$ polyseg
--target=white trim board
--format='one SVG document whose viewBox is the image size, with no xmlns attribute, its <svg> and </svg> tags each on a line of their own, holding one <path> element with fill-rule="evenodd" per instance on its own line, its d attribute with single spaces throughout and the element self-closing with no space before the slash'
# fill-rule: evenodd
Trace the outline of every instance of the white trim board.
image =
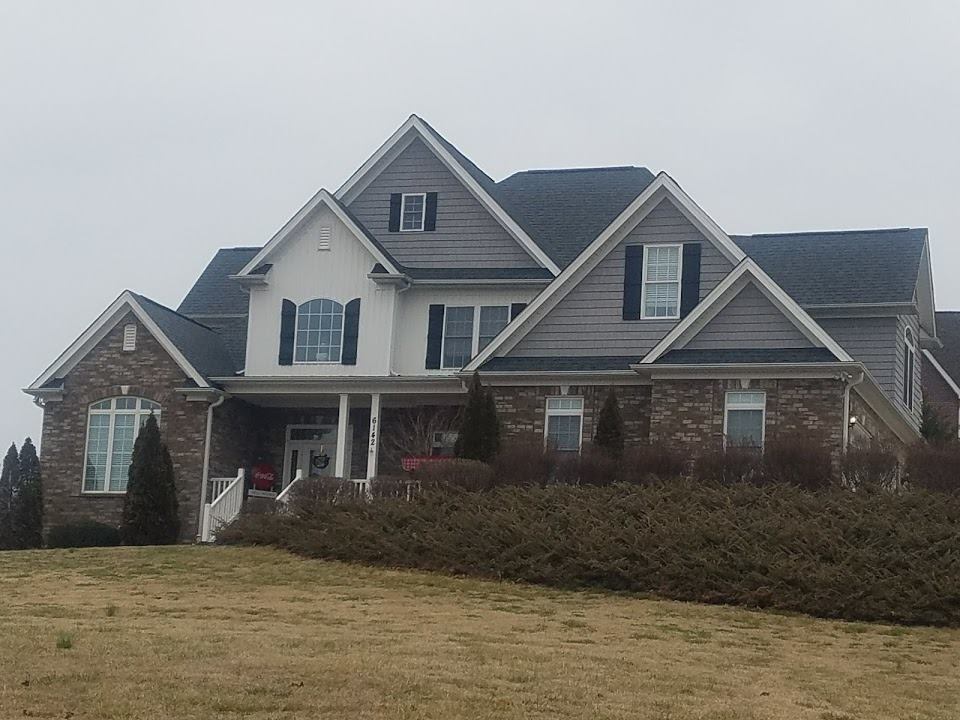
<svg viewBox="0 0 960 720">
<path fill-rule="evenodd" d="M 411 115 L 387 140 L 334 194 L 337 199 L 348 205 L 374 179 L 378 170 L 388 164 L 418 136 L 433 153 L 519 244 L 533 259 L 556 275 L 560 274 L 560 268 L 550 258 L 500 205 L 474 178 L 448 150 L 425 122 L 415 115 Z"/>
<path fill-rule="evenodd" d="M 680 187 L 668 174 L 661 172 L 587 247 L 574 261 L 569 264 L 550 286 L 534 299 L 520 315 L 486 348 L 464 368 L 464 372 L 472 372 L 493 356 L 509 351 L 588 274 L 609 254 L 624 237 L 643 221 L 650 212 L 664 199 L 669 199 L 674 205 L 732 264 L 736 265 L 746 259 L 746 255 L 724 232 Z"/>
<path fill-rule="evenodd" d="M 358 240 L 389 273 L 399 274 L 399 268 L 375 245 L 370 240 L 363 231 L 343 209 L 334 197 L 325 189 L 320 189 L 273 237 L 235 277 L 240 278 L 247 276 L 260 265 L 289 238 L 305 219 L 320 205 L 326 206 L 348 229 Z"/>
<path fill-rule="evenodd" d="M 853 358 L 751 259 L 746 258 L 739 264 L 681 321 L 641 360 L 640 365 L 652 364 L 673 346 L 682 347 L 691 340 L 734 298 L 749 284 L 755 285 L 764 295 L 813 345 L 830 350 L 839 361 L 852 362 Z"/>
<path fill-rule="evenodd" d="M 29 393 L 41 389 L 44 384 L 55 377 L 61 377 L 70 372 L 82 358 L 86 356 L 130 311 L 137 319 L 151 334 L 184 372 L 191 379 L 201 388 L 211 388 L 210 384 L 189 362 L 146 312 L 131 291 L 125 290 L 25 391 Z"/>
</svg>

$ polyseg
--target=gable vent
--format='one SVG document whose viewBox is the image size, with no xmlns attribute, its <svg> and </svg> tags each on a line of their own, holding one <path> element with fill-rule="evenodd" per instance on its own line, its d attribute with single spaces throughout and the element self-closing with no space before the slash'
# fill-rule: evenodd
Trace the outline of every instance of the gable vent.
<svg viewBox="0 0 960 720">
<path fill-rule="evenodd" d="M 126 352 L 133 352 L 136 348 L 137 326 L 133 324 L 124 325 L 122 350 Z"/>
<path fill-rule="evenodd" d="M 328 226 L 324 226 L 319 229 L 319 235 L 317 249 L 320 251 L 325 251 L 330 250 L 331 239 L 332 235 L 332 228 Z"/>
</svg>

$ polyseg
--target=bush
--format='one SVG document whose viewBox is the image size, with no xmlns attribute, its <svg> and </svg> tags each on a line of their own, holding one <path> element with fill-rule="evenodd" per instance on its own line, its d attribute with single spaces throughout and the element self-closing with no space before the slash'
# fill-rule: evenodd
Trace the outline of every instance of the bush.
<svg viewBox="0 0 960 720">
<path fill-rule="evenodd" d="M 764 482 L 781 482 L 809 489 L 827 487 L 833 483 L 833 472 L 831 455 L 828 447 L 823 438 L 812 435 L 797 435 L 789 437 L 773 439 L 765 444 L 762 461 L 762 473 Z"/>
<path fill-rule="evenodd" d="M 121 537 L 119 529 L 113 526 L 91 520 L 86 520 L 51 527 L 47 540 L 47 547 L 52 548 L 112 547 L 121 545 Z"/>
<path fill-rule="evenodd" d="M 421 493 L 456 490 L 473 492 L 488 490 L 493 487 L 495 481 L 493 468 L 488 464 L 476 460 L 462 459 L 447 460 L 425 463 L 412 473 L 413 478 L 418 484 Z"/>
<path fill-rule="evenodd" d="M 862 491 L 881 490 L 892 490 L 899 486 L 900 464 L 896 453 L 879 443 L 874 443 L 849 448 L 840 459 L 840 475 L 842 484 L 849 489 Z"/>
<path fill-rule="evenodd" d="M 906 472 L 908 482 L 913 486 L 939 492 L 960 492 L 960 444 L 953 442 L 948 444 L 939 444 L 919 443 L 911 447 L 907 455 Z"/>
<path fill-rule="evenodd" d="M 603 448 L 595 446 L 584 446 L 578 460 L 571 457 L 568 462 L 575 463 L 576 473 L 570 480 L 568 484 L 577 484 L 591 486 L 604 486 L 618 482 L 622 464 L 609 448 Z M 570 465 L 571 471 L 574 466 Z"/>
<path fill-rule="evenodd" d="M 683 476 L 689 471 L 688 462 L 685 456 L 677 449 L 669 445 L 661 443 L 650 443 L 650 444 L 628 447 L 625 451 L 621 462 L 620 475 L 621 481 L 633 484 L 647 482 L 652 479 L 659 480 L 667 480 Z"/>
<path fill-rule="evenodd" d="M 276 544 L 307 556 L 508 579 L 566 588 L 598 588 L 649 593 L 679 600 L 733 604 L 807 613 L 828 618 L 960 626 L 960 553 L 956 552 L 957 529 L 960 525 L 960 495 L 942 495 L 919 490 L 903 493 L 854 493 L 838 487 L 811 492 L 785 484 L 720 486 L 680 480 L 650 485 L 511 487 L 481 493 L 435 492 L 413 502 L 380 501 L 324 505 L 314 517 L 250 516 L 226 530 L 222 541 Z"/>
<path fill-rule="evenodd" d="M 761 469 L 762 455 L 758 449 L 737 446 L 721 447 L 705 450 L 697 456 L 694 466 L 694 476 L 701 480 L 712 483 L 728 484 L 753 481 L 758 477 Z"/>
<path fill-rule="evenodd" d="M 493 484 L 498 487 L 535 485 L 543 486 L 551 482 L 557 462 L 555 453 L 547 450 L 542 442 L 513 440 L 504 443 L 492 463 L 493 475 Z"/>
<path fill-rule="evenodd" d="M 135 440 L 128 477 L 127 491 L 124 497 L 121 533 L 125 543 L 129 545 L 159 545 L 176 543 L 180 527 L 173 463 L 167 447 L 162 441 L 156 417 L 151 413 Z"/>
</svg>

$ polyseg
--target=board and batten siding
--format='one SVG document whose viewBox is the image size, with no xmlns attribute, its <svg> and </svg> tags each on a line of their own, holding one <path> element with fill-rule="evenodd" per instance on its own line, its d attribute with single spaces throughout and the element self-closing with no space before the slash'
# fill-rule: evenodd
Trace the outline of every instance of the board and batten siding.
<svg viewBox="0 0 960 720">
<path fill-rule="evenodd" d="M 531 268 L 540 266 L 446 167 L 420 139 L 414 139 L 349 205 L 349 209 L 401 264 L 413 267 L 464 267 Z M 390 196 L 394 193 L 422 193 L 437 192 L 436 230 L 427 232 L 389 232 Z"/>
<path fill-rule="evenodd" d="M 811 347 L 811 343 L 797 328 L 753 283 L 746 286 L 683 347 L 690 349 L 722 349 L 755 348 L 774 349 Z"/>
<path fill-rule="evenodd" d="M 625 245 L 701 242 L 700 300 L 710 292 L 732 268 L 731 264 L 710 241 L 705 238 L 669 200 L 665 199 L 649 214 L 520 341 L 507 355 L 515 357 L 556 356 L 643 356 L 676 324 L 677 320 L 622 320 L 624 280 Z"/>
</svg>

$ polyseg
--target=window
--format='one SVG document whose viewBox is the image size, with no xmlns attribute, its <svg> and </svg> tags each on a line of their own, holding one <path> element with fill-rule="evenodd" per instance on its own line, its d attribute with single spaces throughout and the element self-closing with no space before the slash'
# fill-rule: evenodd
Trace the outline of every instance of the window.
<svg viewBox="0 0 960 720">
<path fill-rule="evenodd" d="M 759 391 L 735 391 L 726 393 L 725 425 L 724 432 L 726 446 L 762 448 L 764 440 L 765 414 L 765 392 Z"/>
<path fill-rule="evenodd" d="M 343 328 L 343 307 L 340 303 L 327 299 L 314 299 L 299 306 L 297 313 L 296 335 L 294 362 L 301 363 L 340 362 Z"/>
<path fill-rule="evenodd" d="M 435 431 L 432 435 L 431 450 L 430 455 L 433 457 L 453 457 L 455 454 L 455 448 L 459 433 L 456 431 Z"/>
<path fill-rule="evenodd" d="M 154 414 L 159 422 L 160 404 L 147 399 L 134 397 L 119 397 L 103 400 L 93 404 L 89 407 L 87 438 L 83 480 L 83 493 L 122 493 L 126 491 L 127 477 L 136 436 L 150 414 Z"/>
<path fill-rule="evenodd" d="M 681 245 L 646 245 L 644 249 L 644 261 L 642 275 L 642 300 L 641 304 L 642 318 L 663 318 L 670 319 L 679 318 L 681 265 Z"/>
<path fill-rule="evenodd" d="M 908 327 L 904 332 L 903 378 L 902 377 L 903 387 L 903 402 L 907 409 L 912 411 L 914 407 L 915 362 L 916 348 L 915 338 L 912 329 Z"/>
<path fill-rule="evenodd" d="M 549 449 L 561 452 L 579 452 L 581 448 L 583 405 L 583 397 L 554 397 L 546 399 L 545 443 Z"/>
<path fill-rule="evenodd" d="M 509 322 L 510 305 L 503 306 L 449 306 L 445 307 L 442 360 L 441 367 L 446 369 L 453 368 L 460 368 L 467 364 L 476 353 L 490 343 L 493 339 Z M 474 321 L 479 311 L 479 322 Z"/>
<path fill-rule="evenodd" d="M 401 208 L 401 231 L 420 231 L 424 230 L 424 224 L 426 205 L 426 193 L 418 194 L 403 194 Z"/>
</svg>

